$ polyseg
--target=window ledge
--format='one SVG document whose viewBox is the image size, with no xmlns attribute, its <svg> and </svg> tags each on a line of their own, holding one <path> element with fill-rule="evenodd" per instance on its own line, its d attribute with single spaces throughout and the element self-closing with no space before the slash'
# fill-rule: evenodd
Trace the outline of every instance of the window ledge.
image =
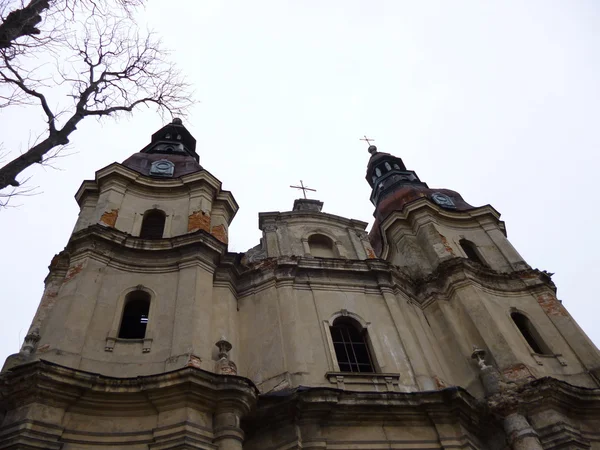
<svg viewBox="0 0 600 450">
<path fill-rule="evenodd" d="M 531 355 L 538 365 L 544 365 L 543 363 L 543 359 L 554 359 L 554 358 L 558 361 L 561 366 L 566 366 L 568 365 L 562 354 L 543 354 L 532 352 L 531 351 Z"/>
<path fill-rule="evenodd" d="M 124 338 L 106 337 L 105 351 L 112 353 L 117 342 L 119 345 L 142 344 L 142 352 L 146 353 L 150 352 L 152 344 L 153 338 L 135 339 L 126 339 Z"/>
<path fill-rule="evenodd" d="M 347 385 L 351 385 L 351 389 L 357 390 L 360 386 L 363 389 L 372 389 L 378 391 L 392 391 L 396 392 L 401 391 L 400 386 L 400 374 L 394 373 L 337 372 L 327 372 L 326 377 L 331 384 L 336 384 L 338 389 L 345 390 Z"/>
</svg>

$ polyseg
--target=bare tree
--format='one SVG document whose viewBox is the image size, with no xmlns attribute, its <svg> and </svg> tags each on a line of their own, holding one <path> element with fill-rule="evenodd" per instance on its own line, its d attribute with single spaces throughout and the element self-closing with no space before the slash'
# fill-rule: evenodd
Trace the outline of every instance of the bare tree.
<svg viewBox="0 0 600 450">
<path fill-rule="evenodd" d="M 12 46 L 21 44 L 20 39 L 30 37 L 38 37 L 43 33 L 39 26 L 43 21 L 45 15 L 56 12 L 60 13 L 66 18 L 75 16 L 77 9 L 86 9 L 93 12 L 106 12 L 113 6 L 111 0 L 30 0 L 27 4 L 10 0 L 0 0 L 0 15 L 2 19 L 0 26 L 0 48 L 8 48 Z M 115 5 L 128 14 L 136 7 L 143 5 L 144 0 L 115 0 Z"/>
<path fill-rule="evenodd" d="M 0 109 L 22 104 L 32 106 L 43 113 L 45 125 L 37 140 L 22 153 L 0 168 L 0 190 L 11 186 L 16 187 L 23 184 L 16 179 L 23 170 L 35 164 L 44 164 L 49 155 L 55 156 L 57 151 L 69 143 L 69 138 L 83 119 L 90 116 L 101 117 L 130 113 L 138 106 L 154 106 L 159 112 L 183 116 L 191 104 L 189 87 L 173 64 L 168 61 L 166 52 L 152 33 L 141 33 L 130 14 L 130 7 L 140 4 L 140 0 L 115 0 L 123 14 L 114 14 L 109 0 L 98 1 L 84 0 L 70 2 L 31 0 L 16 17 L 11 11 L 0 26 Z M 63 102 L 56 96 L 63 93 Z M 38 17 L 45 12 L 45 18 Z"/>
</svg>

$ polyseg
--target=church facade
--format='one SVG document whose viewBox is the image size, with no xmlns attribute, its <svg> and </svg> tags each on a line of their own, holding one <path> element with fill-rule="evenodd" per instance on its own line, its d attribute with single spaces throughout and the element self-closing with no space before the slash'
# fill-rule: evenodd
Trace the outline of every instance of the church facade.
<svg viewBox="0 0 600 450">
<path fill-rule="evenodd" d="M 326 213 L 318 200 L 296 199 L 291 211 L 259 213 L 260 243 L 243 253 L 228 252 L 229 226 L 239 208 L 233 196 L 199 162 L 195 140 L 178 118 L 153 134 L 150 144 L 124 161 L 99 169 L 94 180 L 84 181 L 76 195 L 81 212 L 67 245 L 51 262 L 44 293 L 20 352 L 9 357 L 0 374 L 0 449 L 85 449 L 120 448 L 136 450 L 206 449 L 227 450 L 532 449 L 600 449 L 600 353 L 558 300 L 550 273 L 531 268 L 509 241 L 499 214 L 491 205 L 472 207 L 455 191 L 431 188 L 399 158 L 370 146 L 366 180 L 370 185 L 375 221 L 369 233 L 365 222 Z"/>
</svg>

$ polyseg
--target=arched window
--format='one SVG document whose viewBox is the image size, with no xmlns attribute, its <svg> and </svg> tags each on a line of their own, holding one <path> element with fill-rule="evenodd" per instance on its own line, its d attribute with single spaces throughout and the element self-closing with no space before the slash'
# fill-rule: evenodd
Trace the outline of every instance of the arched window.
<svg viewBox="0 0 600 450">
<path fill-rule="evenodd" d="M 468 259 L 469 259 L 483 265 L 487 265 L 480 256 L 476 246 L 473 242 L 465 239 L 460 239 L 459 243 L 462 249 L 466 255 Z"/>
<path fill-rule="evenodd" d="M 144 339 L 147 325 L 150 305 L 150 295 L 144 291 L 137 290 L 128 294 L 125 300 L 125 304 L 121 321 L 118 337 L 124 339 Z"/>
<path fill-rule="evenodd" d="M 319 234 L 313 234 L 308 238 L 308 242 L 310 250 L 311 255 L 316 257 L 329 258 L 335 258 L 336 256 L 334 251 L 333 244 L 332 240 L 326 236 Z"/>
<path fill-rule="evenodd" d="M 359 325 L 353 320 L 346 317 L 340 317 L 335 320 L 330 328 L 330 331 L 340 371 L 345 372 L 359 372 L 374 373 L 374 368 L 369 347 L 367 341 L 366 330 L 361 329 Z"/>
<path fill-rule="evenodd" d="M 549 348 L 541 338 L 537 331 L 529 319 L 524 315 L 518 312 L 511 313 L 511 317 L 517 327 L 533 351 L 539 354 L 553 354 Z"/>
<path fill-rule="evenodd" d="M 154 209 L 146 212 L 143 219 L 140 235 L 141 238 L 150 239 L 159 239 L 163 237 L 166 216 L 164 212 L 158 209 Z"/>
</svg>

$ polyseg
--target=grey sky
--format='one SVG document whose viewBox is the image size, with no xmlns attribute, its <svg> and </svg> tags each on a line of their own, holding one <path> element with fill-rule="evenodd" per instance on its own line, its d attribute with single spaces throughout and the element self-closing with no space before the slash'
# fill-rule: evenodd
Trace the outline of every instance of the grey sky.
<svg viewBox="0 0 600 450">
<path fill-rule="evenodd" d="M 194 87 L 200 103 L 184 123 L 197 139 L 202 165 L 221 180 L 225 189 L 231 190 L 241 207 L 230 230 L 230 251 L 244 251 L 258 243 L 257 215 L 259 211 L 289 210 L 299 193 L 287 187 L 301 180 L 318 191 L 315 197 L 325 202 L 324 211 L 373 223 L 369 187 L 364 178 L 368 154 L 360 137 L 365 133 L 376 139 L 379 150 L 397 155 L 431 187 L 455 189 L 472 205 L 492 204 L 503 215 L 511 242 L 532 266 L 554 272 L 559 298 L 598 346 L 600 337 L 594 280 L 600 277 L 596 232 L 600 216 L 598 204 L 600 69 L 599 5 L 594 1 L 350 1 L 215 0 L 181 2 L 150 0 L 144 15 L 151 28 L 155 28 Z M 57 162 L 62 171 L 35 169 L 30 172 L 43 194 L 18 200 L 22 207 L 0 211 L 2 295 L 3 314 L 0 319 L 0 360 L 17 351 L 38 305 L 50 259 L 65 246 L 79 212 L 73 196 L 83 180 L 93 178 L 95 171 L 140 150 L 163 122 L 153 113 L 139 110 L 134 118 L 100 124 L 87 118 L 73 137 L 73 155 Z M 19 152 L 33 128 L 44 125 L 37 111 L 1 111 L 2 137 L 6 148 Z"/>
</svg>

